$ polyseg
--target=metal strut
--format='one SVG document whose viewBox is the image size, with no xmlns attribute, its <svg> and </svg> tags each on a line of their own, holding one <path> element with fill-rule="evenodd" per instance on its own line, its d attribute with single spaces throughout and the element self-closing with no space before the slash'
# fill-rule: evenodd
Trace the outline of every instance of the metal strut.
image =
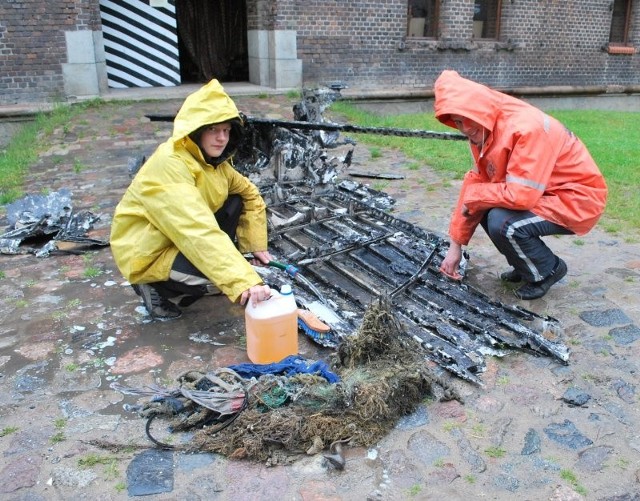
<svg viewBox="0 0 640 501">
<path fill-rule="evenodd" d="M 260 125 L 290 129 L 328 131 L 369 134 L 392 136 L 436 139 L 447 140 L 467 140 L 467 136 L 457 133 L 444 132 L 421 130 L 378 127 L 369 127 L 346 124 L 340 124 L 329 122 L 308 122 L 302 121 L 273 119 L 249 116 L 244 116 L 247 125 Z M 173 121 L 176 115 L 157 114 L 147 114 L 146 117 L 153 121 Z"/>
</svg>

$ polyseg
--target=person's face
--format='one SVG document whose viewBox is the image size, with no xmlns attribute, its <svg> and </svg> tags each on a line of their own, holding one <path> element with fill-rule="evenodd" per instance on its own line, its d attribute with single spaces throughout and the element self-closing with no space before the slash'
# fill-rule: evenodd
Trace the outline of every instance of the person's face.
<svg viewBox="0 0 640 501">
<path fill-rule="evenodd" d="M 471 142 L 479 146 L 482 145 L 489 132 L 481 125 L 474 121 L 464 116 L 451 114 L 450 117 L 458 130 L 468 137 Z"/>
<path fill-rule="evenodd" d="M 231 125 L 228 121 L 223 123 L 215 124 L 208 127 L 202 133 L 200 141 L 201 143 L 201 147 L 208 156 L 214 158 L 220 157 L 227 145 L 230 137 Z"/>
</svg>

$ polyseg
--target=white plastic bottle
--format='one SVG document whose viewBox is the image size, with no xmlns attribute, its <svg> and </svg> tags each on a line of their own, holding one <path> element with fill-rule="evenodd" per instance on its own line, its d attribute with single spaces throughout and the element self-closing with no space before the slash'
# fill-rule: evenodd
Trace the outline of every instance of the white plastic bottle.
<svg viewBox="0 0 640 501">
<path fill-rule="evenodd" d="M 281 293 L 273 289 L 271 299 L 259 302 L 254 308 L 249 301 L 245 309 L 245 321 L 247 344 L 247 353 L 250 360 L 257 364 L 266 364 L 278 362 L 287 357 L 298 353 L 298 338 L 297 305 L 290 285 L 286 284 L 281 287 Z"/>
</svg>

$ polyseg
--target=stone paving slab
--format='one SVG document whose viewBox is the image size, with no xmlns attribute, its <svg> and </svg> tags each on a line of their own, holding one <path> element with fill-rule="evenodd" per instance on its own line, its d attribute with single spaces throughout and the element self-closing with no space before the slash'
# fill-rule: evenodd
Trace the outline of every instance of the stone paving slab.
<svg viewBox="0 0 640 501">
<path fill-rule="evenodd" d="M 635 500 L 640 492 L 640 412 L 638 406 L 640 299 L 640 247 L 638 236 L 611 235 L 597 229 L 585 237 L 550 238 L 548 243 L 566 259 L 570 273 L 541 300 L 521 302 L 497 278 L 505 264 L 485 236 L 478 234 L 472 242 L 468 281 L 489 295 L 559 319 L 565 328 L 564 341 L 572 350 L 569 365 L 523 353 L 489 359 L 483 388 L 454 381 L 465 402 L 426 402 L 371 449 L 347 448 L 345 470 L 332 470 L 320 454 L 302 458 L 290 466 L 273 467 L 206 454 L 186 455 L 175 451 L 150 462 L 145 460 L 157 453 L 144 434 L 144 421 L 125 409 L 139 401 L 108 388 L 114 380 L 133 388 L 155 383 L 171 386 L 186 369 L 206 370 L 246 361 L 241 309 L 221 297 L 195 303 L 178 322 L 150 323 L 137 297 L 118 272 L 108 248 L 87 254 L 36 258 L 32 256 L 0 256 L 0 499 L 24 500 L 126 499 L 143 494 L 145 499 L 287 500 L 514 499 L 556 499 Z M 103 215 L 95 228 L 95 237 L 107 238 L 111 215 L 129 181 L 127 166 L 132 154 L 149 154 L 169 133 L 171 124 L 145 120 L 144 113 L 176 112 L 180 100 L 113 103 L 87 111 L 54 133 L 27 180 L 29 193 L 71 189 L 76 209 L 86 209 Z M 460 182 L 442 178 L 426 166 L 415 169 L 396 151 L 384 149 L 379 157 L 361 143 L 355 150 L 353 170 L 403 173 L 404 180 L 357 180 L 385 190 L 398 201 L 393 215 L 444 235 Z M 242 96 L 235 99 L 240 109 L 248 115 L 290 119 L 293 100 L 281 95 L 262 98 Z M 113 452 L 92 446 L 95 440 L 126 442 L 130 448 Z M 328 354 L 302 337 L 300 354 L 314 358 Z M 8 223 L 0 211 L 2 229 Z"/>
</svg>

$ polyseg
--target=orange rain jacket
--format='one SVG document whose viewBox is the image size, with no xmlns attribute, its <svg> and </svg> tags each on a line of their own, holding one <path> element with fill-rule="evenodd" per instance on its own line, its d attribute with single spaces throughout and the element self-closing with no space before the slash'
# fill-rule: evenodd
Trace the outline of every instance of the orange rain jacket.
<svg viewBox="0 0 640 501">
<path fill-rule="evenodd" d="M 546 220 L 567 228 L 576 234 L 583 235 L 593 228 L 605 208 L 607 189 L 603 176 L 583 143 L 557 120 L 525 102 L 464 78 L 454 71 L 442 71 L 435 83 L 435 117 L 443 123 L 455 128 L 451 114 L 464 116 L 488 129 L 489 133 L 482 148 L 470 143 L 471 152 L 475 161 L 475 167 L 465 175 L 457 204 L 450 223 L 449 233 L 452 240 L 462 245 L 467 245 L 486 210 L 497 207 L 522 211 L 528 210 Z M 464 204 L 471 214 L 466 218 L 461 211 Z"/>
<path fill-rule="evenodd" d="M 243 291 L 263 281 L 241 253 L 267 250 L 266 206 L 256 186 L 235 170 L 229 159 L 214 167 L 207 163 L 201 151 L 188 135 L 204 125 L 239 119 L 239 111 L 217 80 L 213 80 L 186 98 L 175 119 L 172 137 L 160 146 L 141 168 L 116 208 L 112 223 L 110 243 L 112 252 L 119 269 L 131 283 L 147 283 L 167 280 L 176 256 L 180 252 L 231 300 L 236 301 Z M 231 194 L 239 194 L 243 200 L 243 208 L 237 229 L 238 249 L 213 217 Z"/>
</svg>

